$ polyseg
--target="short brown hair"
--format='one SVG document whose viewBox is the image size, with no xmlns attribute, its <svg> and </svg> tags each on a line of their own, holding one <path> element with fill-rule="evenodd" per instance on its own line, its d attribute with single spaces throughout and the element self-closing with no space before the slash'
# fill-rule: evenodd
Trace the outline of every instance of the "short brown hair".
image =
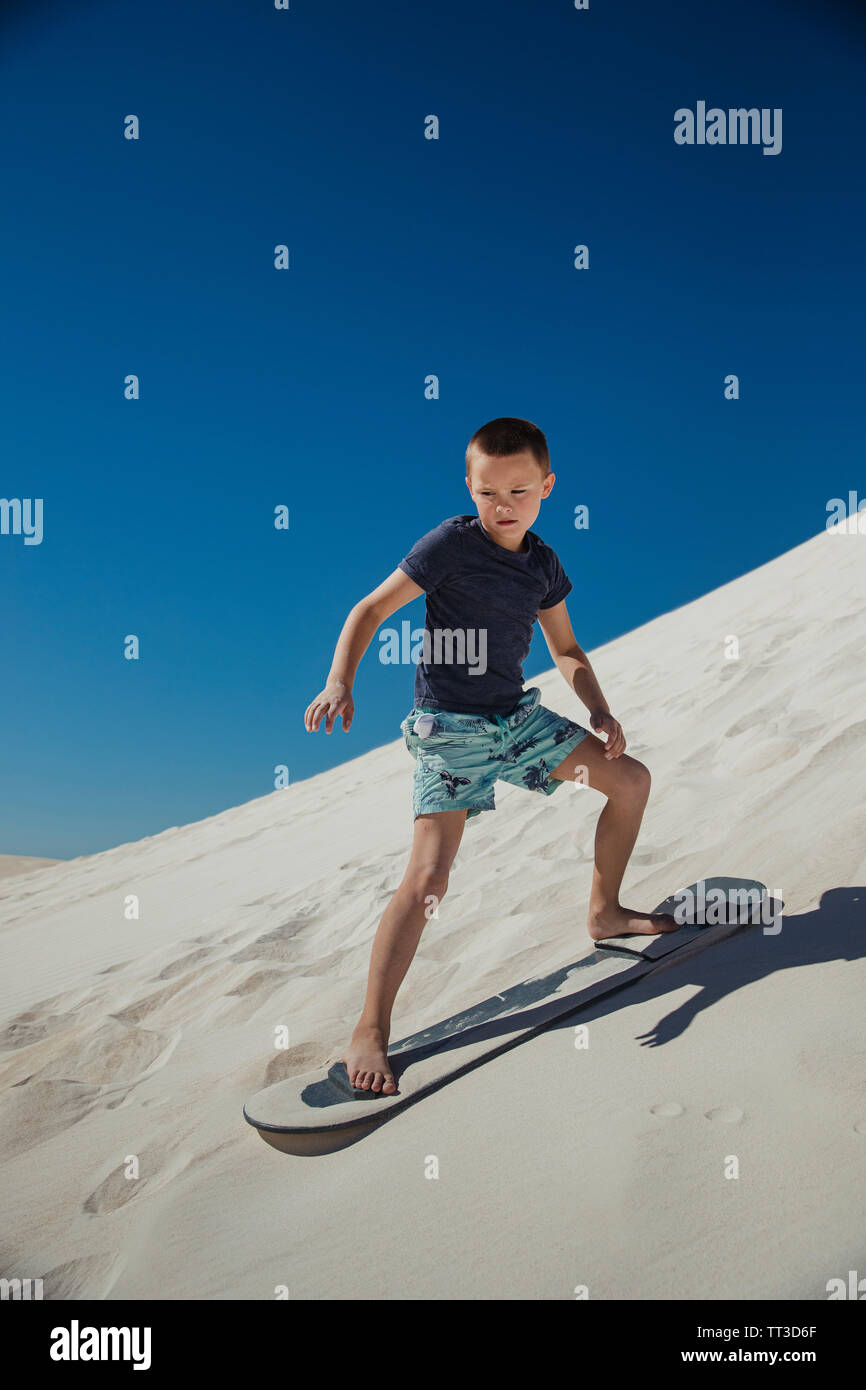
<svg viewBox="0 0 866 1390">
<path fill-rule="evenodd" d="M 529 450 L 540 467 L 542 480 L 550 473 L 550 461 L 546 438 L 542 431 L 530 421 L 516 417 L 500 417 L 485 424 L 472 436 L 466 450 L 466 464 L 467 476 L 471 478 L 471 461 L 476 452 L 497 457 L 503 457 Z"/>
</svg>

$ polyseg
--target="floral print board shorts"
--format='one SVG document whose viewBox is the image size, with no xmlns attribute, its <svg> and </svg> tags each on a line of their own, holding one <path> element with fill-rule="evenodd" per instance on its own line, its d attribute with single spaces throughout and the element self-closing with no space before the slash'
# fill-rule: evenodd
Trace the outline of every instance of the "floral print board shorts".
<svg viewBox="0 0 866 1390">
<path fill-rule="evenodd" d="M 413 708 L 399 726 L 408 750 L 416 760 L 413 789 L 413 819 L 432 812 L 467 809 L 467 820 L 486 810 L 495 810 L 494 785 L 498 779 L 549 796 L 564 783 L 549 776 L 590 731 L 540 704 L 540 688 L 533 687 L 525 691 L 517 707 L 508 716 L 491 719 L 477 715 L 438 710 L 423 706 Z"/>
</svg>

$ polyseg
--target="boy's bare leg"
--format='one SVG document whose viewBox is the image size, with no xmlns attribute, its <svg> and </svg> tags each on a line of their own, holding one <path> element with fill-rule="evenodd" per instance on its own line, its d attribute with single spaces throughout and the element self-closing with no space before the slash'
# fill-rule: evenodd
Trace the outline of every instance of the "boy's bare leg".
<svg viewBox="0 0 866 1390">
<path fill-rule="evenodd" d="M 373 943 L 366 996 L 362 1014 L 343 1057 L 350 1083 L 357 1089 L 369 1089 L 387 1095 L 394 1094 L 397 1088 L 387 1058 L 392 1009 L 395 997 L 413 958 L 425 925 L 436 905 L 429 898 L 443 899 L 447 887 L 450 869 L 461 840 L 467 814 L 465 810 L 439 812 L 415 817 L 412 851 L 404 876 L 382 916 Z"/>
<path fill-rule="evenodd" d="M 651 778 L 645 765 L 626 754 L 610 759 L 605 758 L 605 742 L 589 733 L 549 776 L 561 780 L 574 780 L 577 769 L 586 768 L 582 781 L 608 798 L 597 823 L 595 842 L 595 859 L 587 925 L 592 940 L 626 934 L 655 934 L 679 930 L 680 925 L 672 915 L 647 913 L 625 907 L 619 903 L 619 892 L 627 863 L 635 844 L 649 793 Z"/>
</svg>

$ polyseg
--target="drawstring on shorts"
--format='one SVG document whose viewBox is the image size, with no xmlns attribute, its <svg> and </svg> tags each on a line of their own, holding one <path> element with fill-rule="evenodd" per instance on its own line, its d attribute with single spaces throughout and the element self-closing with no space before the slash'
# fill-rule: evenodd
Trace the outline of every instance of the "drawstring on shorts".
<svg viewBox="0 0 866 1390">
<path fill-rule="evenodd" d="M 495 713 L 495 719 L 503 739 L 503 743 L 507 741 L 507 739 L 510 734 L 510 730 L 506 719 L 501 716 L 497 713 Z"/>
</svg>

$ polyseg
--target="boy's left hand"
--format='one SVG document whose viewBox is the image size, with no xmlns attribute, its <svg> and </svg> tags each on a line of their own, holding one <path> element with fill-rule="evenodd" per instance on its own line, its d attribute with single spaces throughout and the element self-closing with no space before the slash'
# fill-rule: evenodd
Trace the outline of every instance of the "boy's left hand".
<svg viewBox="0 0 866 1390">
<path fill-rule="evenodd" d="M 626 741 L 621 725 L 609 712 L 596 712 L 591 715 L 590 721 L 593 731 L 598 734 L 607 733 L 607 742 L 604 756 L 608 759 L 618 757 L 625 751 Z"/>
</svg>

